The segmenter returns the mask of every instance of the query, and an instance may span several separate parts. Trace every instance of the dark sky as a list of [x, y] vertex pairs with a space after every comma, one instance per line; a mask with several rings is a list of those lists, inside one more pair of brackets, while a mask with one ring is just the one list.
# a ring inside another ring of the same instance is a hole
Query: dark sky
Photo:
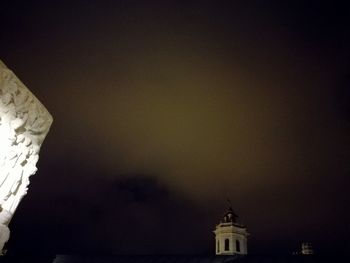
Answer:
[[289, 253], [297, 249], [301, 241], [311, 241], [319, 253], [344, 252], [348, 250], [350, 230], [349, 196], [350, 154], [350, 7], [339, 1], [84, 1], [2, 1], [0, 11], [0, 57], [35, 94], [53, 115], [54, 123], [41, 151], [37, 174], [32, 177], [29, 192], [19, 207], [10, 226], [12, 234], [8, 247], [11, 252], [91, 253], [214, 253], [214, 237], [212, 231], [226, 208], [226, 197], [230, 198], [236, 211], [251, 233], [248, 246], [250, 253]]

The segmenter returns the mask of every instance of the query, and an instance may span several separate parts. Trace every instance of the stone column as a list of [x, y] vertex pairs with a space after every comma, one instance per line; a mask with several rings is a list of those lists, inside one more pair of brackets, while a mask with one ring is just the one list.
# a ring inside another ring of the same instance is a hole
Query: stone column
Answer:
[[20, 201], [27, 192], [29, 181], [29, 177], [37, 171], [36, 164], [38, 160], [40, 147], [47, 134], [52, 123], [52, 117], [46, 109], [40, 102], [26, 87], [16, 76], [11, 70], [9, 70], [0, 60], [0, 252], [9, 238], [10, 233], [8, 225]]

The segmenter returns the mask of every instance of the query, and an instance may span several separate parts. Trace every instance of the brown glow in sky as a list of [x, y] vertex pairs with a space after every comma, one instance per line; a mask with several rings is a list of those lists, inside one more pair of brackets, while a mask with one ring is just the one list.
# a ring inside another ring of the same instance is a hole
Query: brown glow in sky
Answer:
[[[103, 157], [103, 164], [118, 172], [141, 171], [160, 175], [161, 179], [197, 197], [214, 196], [228, 191], [233, 187], [250, 196], [258, 187], [282, 187], [299, 178], [304, 178], [304, 171], [308, 169], [319, 169], [313, 165], [322, 156], [323, 165], [333, 166], [334, 159], [327, 160], [328, 148], [332, 139], [324, 135], [324, 129], [329, 129], [326, 133], [334, 133], [333, 127], [322, 127], [333, 114], [329, 101], [324, 101], [331, 92], [327, 77], [315, 76], [312, 66], [327, 70], [327, 65], [317, 65], [313, 54], [305, 54], [301, 61], [290, 54], [289, 43], [276, 43], [276, 47], [284, 44], [284, 50], [275, 52], [271, 46], [269, 62], [260, 66], [255, 62], [242, 67], [239, 60], [216, 53], [211, 42], [203, 53], [195, 50], [196, 44], [178, 40], [177, 47], [168, 47], [167, 35], [160, 35], [155, 44], [153, 40], [145, 41], [144, 46], [152, 48], [140, 48], [128, 57], [127, 65], [115, 68], [102, 63], [110, 57], [103, 57], [100, 66], [92, 65], [93, 75], [86, 72], [64, 81], [54, 93], [58, 104], [63, 93], [65, 100], [64, 112], [72, 112], [68, 118], [72, 122], [79, 118], [79, 126], [73, 132], [98, 148]], [[289, 59], [289, 63], [282, 67], [279, 56]], [[257, 50], [253, 55], [256, 61], [261, 55]], [[119, 166], [114, 164], [117, 155]], [[346, 160], [338, 159], [338, 165]], [[118, 49], [114, 55], [120, 55]], [[346, 135], [340, 134], [332, 138]], [[160, 47], [166, 47], [164, 52]]]
[[[28, 5], [22, 10], [19, 3], [8, 6], [10, 10], [17, 10], [15, 19], [6, 13], [2, 18], [8, 26], [2, 38], [2, 58], [45, 104], [56, 119], [46, 144], [41, 162], [43, 167], [38, 174], [42, 179], [37, 185], [49, 183], [50, 178], [57, 183], [57, 191], [47, 194], [59, 199], [63, 193], [74, 193], [74, 198], [79, 199], [107, 186], [109, 182], [135, 174], [153, 176], [165, 188], [194, 203], [210, 223], [215, 222], [224, 200], [229, 197], [250, 228], [256, 251], [265, 243], [277, 244], [281, 240], [292, 242], [307, 238], [326, 246], [321, 229], [325, 229], [331, 222], [339, 230], [328, 234], [341, 243], [347, 235], [340, 233], [341, 226], [349, 217], [349, 212], [344, 212], [348, 198], [345, 193], [348, 181], [350, 148], [349, 85], [348, 59], [349, 30], [345, 8], [320, 4], [263, 4], [213, 3], [207, 1], [169, 2], [144, 4], [140, 1], [103, 1], [99, 3], [92, 2]], [[67, 187], [61, 177], [71, 180]]]

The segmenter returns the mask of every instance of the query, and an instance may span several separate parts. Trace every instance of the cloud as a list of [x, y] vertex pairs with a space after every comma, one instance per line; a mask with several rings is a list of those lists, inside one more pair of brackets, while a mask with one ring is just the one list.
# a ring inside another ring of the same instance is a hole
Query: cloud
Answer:
[[[125, 175], [125, 176], [108, 180], [102, 178], [103, 183], [99, 182], [103, 187], [96, 188], [94, 192], [64, 193], [52, 196], [46, 195], [45, 199], [39, 194], [32, 193], [31, 201], [24, 202], [17, 216], [11, 224], [12, 236], [9, 246], [11, 253], [31, 253], [40, 247], [40, 252], [53, 253], [102, 253], [143, 254], [176, 253], [180, 251], [187, 253], [202, 253], [204, 248], [210, 249], [212, 226], [207, 225], [209, 220], [205, 216], [206, 212], [182, 196], [170, 191], [152, 176], [138, 175]], [[84, 179], [79, 182], [89, 187], [93, 187], [89, 181]], [[31, 212], [34, 207], [36, 213]], [[29, 242], [34, 238], [36, 242]], [[35, 214], [40, 212], [40, 217]], [[200, 220], [201, 224], [196, 223]]]

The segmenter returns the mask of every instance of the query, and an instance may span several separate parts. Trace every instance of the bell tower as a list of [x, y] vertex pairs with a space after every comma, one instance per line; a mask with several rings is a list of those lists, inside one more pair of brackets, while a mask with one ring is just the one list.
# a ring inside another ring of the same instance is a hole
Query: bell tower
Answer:
[[234, 212], [229, 201], [229, 206], [223, 218], [220, 223], [216, 225], [216, 229], [213, 231], [215, 235], [216, 250], [216, 255], [232, 255], [236, 254], [245, 255], [247, 254], [247, 240], [248, 234], [245, 226], [237, 222], [238, 217]]

